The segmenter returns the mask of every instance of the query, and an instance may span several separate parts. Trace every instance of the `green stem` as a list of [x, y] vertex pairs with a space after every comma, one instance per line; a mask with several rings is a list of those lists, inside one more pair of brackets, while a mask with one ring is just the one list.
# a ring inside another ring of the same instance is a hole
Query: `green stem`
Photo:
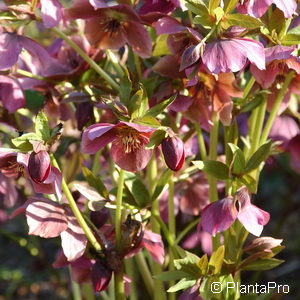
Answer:
[[97, 176], [100, 168], [100, 164], [99, 157], [100, 159], [101, 150], [98, 150], [95, 155], [94, 158], [92, 168], [92, 172], [94, 176]]
[[150, 296], [152, 297], [154, 290], [154, 283], [146, 261], [144, 256], [142, 252], [139, 252], [135, 257], [136, 262], [141, 275], [144, 282], [146, 288]]
[[[213, 125], [210, 132], [210, 141], [209, 156], [209, 160], [217, 160], [217, 156], [218, 136], [219, 122], [217, 114], [214, 112], [212, 117]], [[217, 179], [214, 177], [209, 175], [208, 177], [209, 189], [209, 196], [210, 202], [214, 202], [218, 200], [217, 183]]]
[[244, 89], [243, 96], [244, 99], [248, 96], [255, 82], [255, 78], [252, 76], [248, 82]]
[[281, 104], [283, 100], [288, 88], [290, 83], [293, 78], [294, 74], [294, 71], [291, 71], [286, 77], [282, 87], [279, 92], [276, 98], [274, 103], [270, 114], [263, 131], [261, 139], [260, 144], [262, 144], [266, 142], [269, 134], [279, 110]]
[[72, 271], [72, 269], [70, 265], [69, 266], [69, 272], [71, 281], [72, 291], [73, 299], [76, 300], [82, 300], [80, 286], [78, 283], [73, 280]]
[[[124, 178], [124, 172], [121, 168], [119, 172], [118, 185], [116, 201], [115, 223], [116, 242], [116, 246], [118, 251], [120, 250], [121, 246], [121, 237], [122, 215], [122, 200], [123, 196]], [[125, 291], [123, 277], [123, 265], [119, 271], [114, 273], [115, 275], [115, 296], [117, 300], [120, 300], [125, 299]]]
[[93, 60], [75, 43], [64, 33], [57, 28], [52, 28], [52, 30], [68, 44], [88, 63], [99, 75], [111, 85], [111, 87], [117, 91], [119, 90], [119, 85], [111, 78], [109, 74], [108, 74]]
[[[90, 228], [85, 221], [79, 209], [65, 180], [63, 176], [62, 178], [62, 189], [71, 209], [78, 222], [80, 226], [84, 232], [87, 238], [96, 251], [99, 252], [101, 251], [101, 247]], [[51, 161], [53, 166], [60, 170], [59, 166], [53, 154], [50, 155]]]
[[203, 133], [200, 124], [199, 125], [196, 121], [194, 124], [197, 135], [198, 142], [201, 158], [203, 160], [205, 160], [207, 156], [207, 153], [204, 139], [203, 137]]
[[87, 300], [95, 300], [95, 297], [93, 288], [91, 284], [89, 283], [85, 283], [83, 284], [82, 285], [82, 294], [84, 295], [84, 299]]
[[136, 276], [137, 274], [133, 258], [131, 258], [125, 260], [125, 267], [126, 273], [131, 279], [130, 288], [129, 299], [132, 300], [137, 300], [138, 298], [137, 293]]

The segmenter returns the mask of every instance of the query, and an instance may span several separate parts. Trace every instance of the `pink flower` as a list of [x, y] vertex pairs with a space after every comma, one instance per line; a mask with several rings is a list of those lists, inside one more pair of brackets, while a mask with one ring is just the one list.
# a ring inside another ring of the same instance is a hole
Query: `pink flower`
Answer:
[[26, 216], [29, 229], [29, 234], [36, 235], [45, 238], [52, 238], [60, 235], [63, 250], [65, 255], [69, 261], [73, 261], [82, 256], [85, 250], [87, 242], [87, 239], [83, 231], [79, 225], [76, 219], [67, 208], [53, 201], [43, 198], [41, 199], [37, 198], [29, 201], [26, 210]]
[[122, 47], [127, 43], [131, 46], [136, 53], [145, 58], [150, 57], [152, 49], [152, 41], [146, 29], [145, 29], [139, 16], [130, 6], [124, 4], [110, 7], [103, 7], [96, 9], [86, 0], [76, 1], [73, 7], [65, 10], [65, 14], [68, 19], [86, 19], [85, 32], [88, 41], [94, 46], [103, 49], [118, 49]]
[[257, 66], [257, 68], [261, 70], [265, 69], [265, 58], [264, 49], [263, 45], [259, 42], [254, 40], [242, 38], [229, 38], [225, 39], [219, 39], [207, 44], [205, 47], [204, 53], [202, 57], [203, 64], [208, 68], [210, 72], [217, 74], [222, 72], [225, 73], [231, 72], [235, 72], [239, 71], [244, 68], [248, 60], [253, 64]]
[[300, 61], [298, 57], [292, 55], [292, 53], [295, 49], [295, 47], [290, 47], [278, 45], [269, 48], [265, 48], [266, 65], [266, 69], [262, 70], [258, 69], [255, 65], [251, 65], [250, 68], [251, 72], [257, 81], [262, 87], [266, 89], [270, 87], [274, 82], [277, 76], [284, 73], [288, 73], [290, 69], [295, 70], [300, 75]]
[[41, 13], [43, 22], [46, 28], [49, 28], [54, 27], [58, 25], [62, 18], [62, 6], [58, 0], [41, 0]]
[[278, 7], [277, 8], [281, 10], [286, 18], [291, 18], [292, 16], [295, 12], [297, 8], [297, 4], [295, 0], [245, 0], [238, 6], [238, 10], [242, 13], [248, 14], [254, 17], [261, 17], [267, 10], [270, 5], [274, 4]]
[[11, 77], [7, 76], [0, 75], [0, 98], [4, 107], [8, 110], [9, 113], [12, 113], [21, 108], [25, 106], [25, 97], [22, 89], [21, 86], [17, 80]]
[[[235, 198], [231, 197], [228, 197], [218, 201], [210, 204], [203, 210], [200, 224], [199, 225], [203, 230], [215, 236], [217, 232], [222, 232], [228, 229], [234, 222], [237, 219], [243, 224], [247, 231], [251, 233], [256, 236], [259, 236], [263, 230], [263, 226], [267, 224], [269, 220], [269, 213], [266, 212], [257, 207], [250, 202], [250, 196], [248, 192], [246, 187], [242, 187], [236, 192]], [[236, 209], [236, 203], [239, 206]]]
[[13, 207], [17, 201], [18, 195], [15, 185], [12, 179], [8, 178], [1, 173], [1, 168], [0, 171], [0, 194], [3, 195], [4, 206], [8, 208]]
[[108, 144], [112, 142], [111, 153], [113, 159], [120, 168], [128, 171], [135, 172], [144, 169], [151, 158], [152, 150], [146, 150], [145, 146], [149, 141], [151, 135], [155, 130], [153, 128], [133, 123], [125, 122], [120, 122], [115, 125], [106, 123], [95, 124], [89, 127], [83, 132], [82, 143], [82, 150], [84, 153], [93, 154]]

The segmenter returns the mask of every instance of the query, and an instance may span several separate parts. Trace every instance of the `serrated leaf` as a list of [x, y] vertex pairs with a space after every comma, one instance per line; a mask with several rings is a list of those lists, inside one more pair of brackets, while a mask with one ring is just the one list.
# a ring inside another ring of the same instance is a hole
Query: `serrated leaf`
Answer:
[[169, 271], [163, 272], [159, 274], [154, 275], [153, 278], [157, 279], [158, 280], [169, 281], [178, 280], [180, 279], [189, 277], [189, 274], [182, 271], [175, 270], [173, 271]]
[[184, 290], [189, 288], [195, 285], [196, 281], [197, 280], [189, 280], [183, 279], [181, 280], [173, 286], [168, 289], [167, 292], [176, 292], [180, 290]]
[[100, 177], [96, 177], [88, 168], [84, 167], [82, 167], [82, 170], [83, 174], [87, 181], [89, 185], [95, 188], [99, 193], [102, 196], [106, 199], [110, 198], [109, 197], [109, 193], [102, 181]]
[[177, 96], [173, 96], [169, 98], [150, 108], [146, 114], [145, 113], [145, 117], [150, 116], [155, 117], [164, 111], [167, 107], [173, 103], [176, 97]]
[[131, 194], [133, 197], [136, 203], [139, 207], [143, 207], [148, 203], [150, 202], [150, 195], [148, 191], [148, 190], [140, 179], [139, 179], [137, 174], [126, 172], [125, 175], [125, 186]]
[[262, 162], [266, 160], [269, 155], [270, 154], [272, 145], [272, 141], [270, 141], [260, 146], [260, 147], [250, 158], [246, 165], [245, 172], [248, 173], [255, 169], [259, 167]]
[[213, 253], [209, 261], [209, 269], [211, 269], [213, 274], [219, 274], [221, 270], [223, 262], [225, 252], [225, 248], [224, 245], [222, 245], [215, 251]]
[[31, 141], [36, 141], [43, 142], [42, 138], [35, 133], [25, 133], [19, 137], [12, 139], [11, 142], [19, 149], [23, 151], [29, 151], [33, 149], [33, 144], [32, 146]]
[[218, 179], [224, 180], [229, 179], [229, 170], [228, 166], [223, 163], [218, 161], [207, 160], [205, 161], [192, 161], [193, 164], [201, 170], [206, 173], [213, 176]]
[[169, 35], [167, 34], [162, 34], [157, 37], [155, 46], [154, 47], [152, 54], [152, 56], [162, 56], [166, 55], [171, 54], [171, 53], [167, 45], [167, 40]]
[[258, 28], [264, 24], [257, 18], [252, 17], [248, 15], [242, 14], [227, 14], [225, 23], [226, 22], [231, 26], [238, 26], [249, 29], [253, 29]]
[[47, 142], [50, 138], [50, 130], [47, 117], [43, 112], [39, 112], [35, 120], [35, 132], [43, 141]]
[[257, 271], [269, 270], [274, 268], [278, 266], [284, 262], [284, 260], [274, 259], [276, 258], [269, 258], [265, 259], [261, 259], [256, 261], [254, 261], [247, 265], [241, 268], [243, 269], [241, 270]]

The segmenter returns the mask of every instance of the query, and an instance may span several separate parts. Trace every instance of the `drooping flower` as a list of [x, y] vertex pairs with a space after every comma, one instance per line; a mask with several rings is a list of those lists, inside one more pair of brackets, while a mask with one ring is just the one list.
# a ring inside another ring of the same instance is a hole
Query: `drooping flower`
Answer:
[[281, 10], [286, 18], [291, 18], [292, 16], [295, 12], [297, 8], [297, 4], [295, 0], [243, 0], [239, 6], [238, 7], [239, 12], [243, 13], [248, 14], [251, 16], [260, 18], [267, 10], [270, 5], [274, 4], [278, 7], [277, 8]]
[[21, 108], [25, 106], [25, 97], [22, 89], [21, 86], [17, 80], [12, 77], [1, 75], [0, 76], [0, 99], [3, 105], [8, 111], [8, 112], [12, 113]]
[[112, 142], [111, 151], [112, 157], [116, 164], [121, 168], [128, 171], [135, 172], [144, 169], [151, 158], [152, 150], [145, 149], [145, 145], [149, 142], [150, 137], [155, 130], [153, 128], [133, 123], [125, 122], [121, 121], [115, 125], [106, 123], [95, 124], [89, 127], [83, 132], [82, 143], [82, 150], [84, 153], [93, 154], [108, 144]]
[[[270, 218], [268, 213], [261, 209], [251, 203], [249, 194], [246, 187], [242, 187], [236, 192], [235, 198], [231, 197], [228, 197], [218, 201], [210, 204], [203, 210], [202, 215], [201, 221], [198, 228], [202, 228], [204, 232], [205, 231], [215, 236], [217, 232], [222, 232], [228, 229], [234, 222], [237, 218], [241, 222], [246, 229], [248, 231], [254, 235], [259, 236], [263, 230], [263, 226], [267, 224]], [[235, 207], [237, 203], [238, 208]]]
[[82, 1], [75, 1], [74, 6], [64, 11], [67, 19], [86, 19], [85, 30], [85, 34], [91, 45], [104, 49], [118, 49], [122, 47], [127, 43], [132, 47], [134, 51], [144, 58], [151, 56], [152, 44], [151, 39], [147, 31], [144, 27], [142, 21], [139, 16], [130, 6], [123, 4], [110, 7], [104, 7], [96, 9], [86, 0]]
[[255, 65], [251, 65], [250, 68], [251, 72], [257, 81], [262, 87], [266, 89], [270, 87], [274, 82], [277, 76], [282, 74], [287, 73], [292, 69], [296, 71], [300, 75], [300, 59], [292, 54], [296, 47], [292, 47], [277, 45], [269, 48], [265, 48], [266, 65], [266, 69], [262, 70], [258, 69]]

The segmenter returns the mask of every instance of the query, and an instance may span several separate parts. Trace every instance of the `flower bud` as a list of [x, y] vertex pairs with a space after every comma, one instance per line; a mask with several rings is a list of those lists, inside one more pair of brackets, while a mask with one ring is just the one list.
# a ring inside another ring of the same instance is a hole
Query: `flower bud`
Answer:
[[112, 270], [105, 266], [105, 265], [98, 261], [98, 262], [95, 263], [92, 268], [92, 280], [93, 286], [95, 291], [101, 291], [106, 290], [110, 282], [112, 275]]
[[162, 141], [162, 150], [166, 164], [171, 170], [176, 171], [180, 170], [183, 164], [185, 157], [184, 144], [181, 139], [175, 136], [169, 136]]
[[39, 151], [38, 153], [34, 152], [31, 153], [29, 158], [28, 165], [28, 171], [30, 176], [33, 181], [37, 183], [41, 183], [45, 181], [47, 178], [49, 174], [51, 168], [49, 155], [47, 151]]
[[271, 252], [273, 248], [280, 246], [283, 240], [281, 239], [277, 239], [270, 237], [262, 237], [252, 240], [244, 249], [244, 251], [251, 254], [252, 253], [258, 252], [262, 251]]

